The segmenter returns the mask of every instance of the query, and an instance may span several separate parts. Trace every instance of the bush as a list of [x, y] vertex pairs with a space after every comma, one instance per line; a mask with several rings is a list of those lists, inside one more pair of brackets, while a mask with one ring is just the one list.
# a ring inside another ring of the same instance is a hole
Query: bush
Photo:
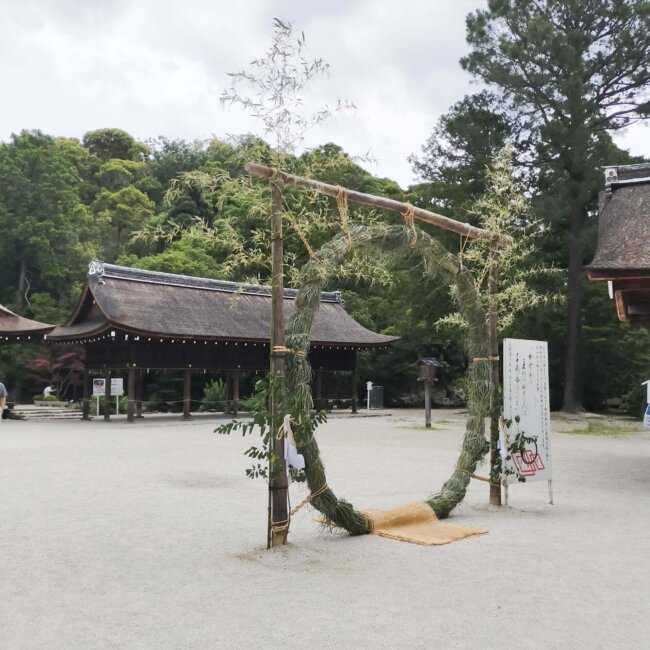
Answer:
[[214, 411], [221, 411], [225, 410], [226, 394], [226, 383], [221, 379], [217, 379], [208, 382], [205, 386], [202, 401], [202, 405], [205, 410]]
[[623, 396], [620, 408], [621, 411], [628, 415], [642, 419], [645, 411], [646, 399], [646, 386], [640, 384], [635, 386]]
[[264, 410], [267, 391], [267, 383], [265, 379], [261, 379], [256, 382], [253, 394], [250, 396], [241, 400], [240, 403], [241, 409], [247, 412], [259, 412]]
[[39, 401], [46, 401], [54, 402], [58, 401], [56, 396], [54, 395], [48, 395], [46, 396], [41, 393], [33, 396], [33, 400], [34, 402]]
[[[91, 414], [95, 414], [97, 407], [97, 399], [99, 399], [99, 412], [100, 416], [104, 414], [105, 396], [99, 396], [99, 398], [95, 397], [91, 398]], [[119, 414], [127, 414], [128, 402], [126, 396], [120, 396], [119, 407]], [[116, 403], [115, 405], [116, 396], [111, 396], [110, 409], [111, 414], [116, 414]]]

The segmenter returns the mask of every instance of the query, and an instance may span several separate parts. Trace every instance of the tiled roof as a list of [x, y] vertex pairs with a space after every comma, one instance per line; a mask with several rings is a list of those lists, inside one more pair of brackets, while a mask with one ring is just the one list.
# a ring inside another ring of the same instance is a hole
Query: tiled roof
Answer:
[[625, 184], [613, 184], [610, 192], [601, 194], [599, 221], [599, 228], [597, 249], [593, 261], [586, 267], [591, 276], [610, 273], [650, 272], [650, 177], [646, 180], [635, 179], [632, 183], [629, 178]]
[[[269, 287], [134, 269], [96, 262], [92, 262], [79, 306], [70, 321], [64, 326], [55, 328], [47, 337], [50, 341], [75, 340], [92, 337], [110, 329], [118, 329], [139, 334], [149, 334], [162, 337], [189, 337], [198, 339], [234, 341], [268, 341], [270, 336], [271, 298]], [[339, 292], [323, 292], [311, 336], [312, 343], [340, 346], [375, 347], [388, 345], [398, 338], [374, 333], [355, 321], [345, 310]], [[294, 311], [297, 290], [284, 290], [285, 319]]]
[[15, 338], [19, 337], [38, 336], [50, 331], [55, 326], [22, 317], [0, 305], [0, 336]]

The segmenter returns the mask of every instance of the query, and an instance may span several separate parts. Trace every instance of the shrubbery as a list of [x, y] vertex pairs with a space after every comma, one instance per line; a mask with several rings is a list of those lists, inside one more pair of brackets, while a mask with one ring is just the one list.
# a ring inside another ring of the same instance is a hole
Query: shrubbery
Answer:
[[202, 406], [205, 410], [212, 411], [225, 411], [226, 395], [226, 383], [221, 379], [216, 379], [208, 382], [205, 386], [202, 401]]

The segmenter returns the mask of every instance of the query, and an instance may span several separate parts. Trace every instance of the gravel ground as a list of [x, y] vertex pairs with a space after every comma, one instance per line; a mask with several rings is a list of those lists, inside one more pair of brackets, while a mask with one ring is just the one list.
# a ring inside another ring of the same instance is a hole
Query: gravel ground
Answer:
[[[508, 508], [488, 506], [488, 485], [473, 481], [464, 504], [454, 512], [453, 522], [487, 529], [489, 534], [438, 547], [423, 547], [372, 536], [352, 537], [323, 531], [312, 508], [305, 507], [293, 518], [289, 546], [265, 551], [267, 494], [265, 483], [245, 478], [247, 439], [212, 434], [218, 420], [198, 417], [189, 422], [155, 415], [131, 426], [122, 420], [54, 422], [3, 421], [0, 425], [0, 648], [321, 648], [641, 648], [650, 645], [650, 434], [627, 421], [616, 421], [617, 429], [603, 436], [602, 418], [553, 418], [554, 505], [549, 505], [545, 482], [512, 486]], [[435, 410], [433, 431], [421, 428], [422, 412], [399, 411], [367, 417], [335, 415], [318, 432], [330, 487], [358, 507], [387, 508], [423, 499], [442, 485], [455, 466], [465, 416], [457, 410]], [[294, 504], [305, 495], [303, 485], [290, 488]], [[591, 423], [596, 436], [570, 433]]]

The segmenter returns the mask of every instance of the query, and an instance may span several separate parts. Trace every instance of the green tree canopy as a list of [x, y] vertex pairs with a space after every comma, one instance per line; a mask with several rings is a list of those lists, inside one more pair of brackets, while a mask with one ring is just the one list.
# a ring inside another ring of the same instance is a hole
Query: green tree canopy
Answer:
[[600, 185], [594, 172], [600, 162], [597, 151], [601, 133], [626, 126], [644, 117], [650, 86], [650, 4], [645, 0], [489, 0], [488, 9], [475, 11], [467, 17], [467, 39], [472, 51], [461, 60], [464, 67], [489, 85], [531, 131], [536, 163], [541, 173], [553, 179], [552, 191], [563, 199], [559, 204], [562, 218], [568, 226], [569, 244], [568, 258], [563, 265], [568, 268], [568, 323], [563, 408], [569, 412], [578, 409], [581, 401], [580, 380], [583, 226]]
[[68, 140], [57, 140], [38, 131], [24, 131], [11, 137], [10, 143], [0, 143], [0, 230], [0, 263], [5, 291], [13, 286], [15, 294], [11, 297], [5, 294], [4, 300], [23, 310], [32, 290], [46, 290], [59, 299], [66, 299], [75, 287], [75, 281], [82, 275], [88, 259], [95, 253], [96, 247], [91, 241], [93, 234], [93, 224], [80, 198], [80, 192], [85, 182], [79, 168], [83, 166], [83, 158], [76, 149]]
[[83, 138], [83, 144], [93, 155], [98, 157], [100, 161], [105, 162], [111, 159], [134, 160], [143, 160], [149, 152], [149, 148], [145, 145], [139, 142], [129, 134], [121, 129], [111, 128], [105, 128], [87, 132]]

